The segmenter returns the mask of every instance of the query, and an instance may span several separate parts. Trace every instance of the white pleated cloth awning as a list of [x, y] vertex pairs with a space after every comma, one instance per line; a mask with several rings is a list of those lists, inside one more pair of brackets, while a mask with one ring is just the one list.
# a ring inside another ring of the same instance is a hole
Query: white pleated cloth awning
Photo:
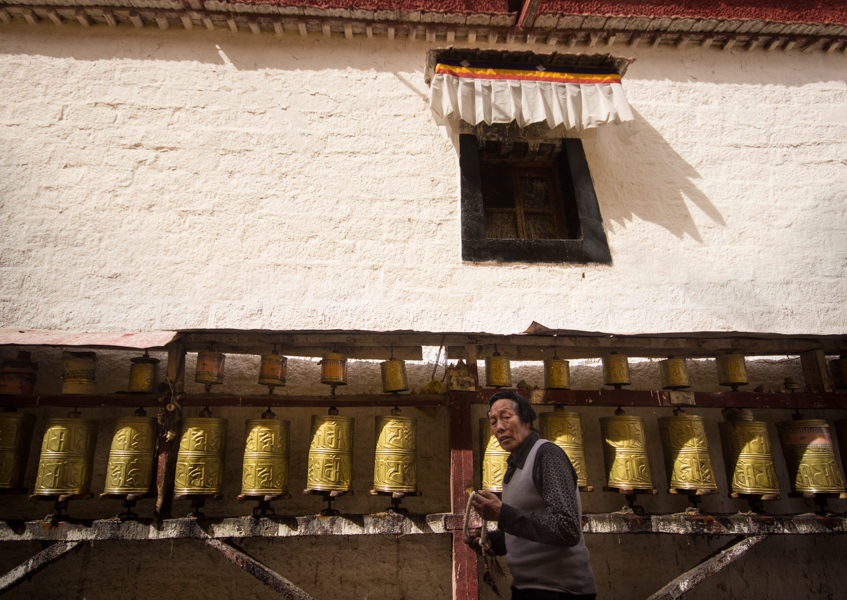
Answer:
[[435, 115], [441, 118], [452, 116], [474, 125], [516, 122], [521, 127], [534, 123], [546, 122], [551, 129], [563, 124], [568, 129], [579, 131], [607, 124], [622, 124], [628, 135], [634, 133], [635, 118], [622, 88], [620, 74], [610, 69], [489, 63], [450, 60], [437, 63], [431, 84], [430, 105]]

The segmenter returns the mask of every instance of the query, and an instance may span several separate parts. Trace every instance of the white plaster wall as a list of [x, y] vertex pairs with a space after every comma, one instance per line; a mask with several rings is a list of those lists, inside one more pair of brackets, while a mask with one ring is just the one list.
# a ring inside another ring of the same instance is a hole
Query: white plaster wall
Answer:
[[139, 330], [206, 327], [406, 329], [517, 332], [534, 320], [548, 326], [619, 332], [718, 330], [838, 333], [844, 332], [847, 174], [847, 61], [842, 54], [615, 47], [616, 53], [637, 56], [623, 82], [642, 131], [626, 146], [608, 129], [584, 139], [613, 256], [613, 266], [462, 263], [460, 256], [459, 175], [455, 143], [438, 130], [428, 108], [424, 71], [426, 42], [235, 34], [225, 32], [55, 27], [0, 26], [0, 325], [73, 330]]

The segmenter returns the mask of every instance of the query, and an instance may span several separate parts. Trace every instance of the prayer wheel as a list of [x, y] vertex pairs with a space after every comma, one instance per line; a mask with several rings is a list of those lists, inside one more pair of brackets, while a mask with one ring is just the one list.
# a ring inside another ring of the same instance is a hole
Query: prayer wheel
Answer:
[[246, 420], [245, 451], [243, 460], [242, 495], [282, 495], [288, 492], [289, 457], [290, 449], [290, 421], [276, 419], [274, 413], [269, 410], [263, 414], [261, 419]]
[[608, 487], [620, 489], [652, 489], [652, 481], [646, 442], [645, 424], [641, 417], [625, 415], [621, 413], [611, 417], [604, 417], [600, 419], [604, 450], [604, 459], [607, 476]]
[[728, 482], [733, 494], [760, 495], [779, 495], [779, 488], [766, 423], [753, 420], [752, 414], [746, 410], [725, 411], [732, 419], [719, 422], [719, 429]]
[[324, 491], [348, 491], [352, 489], [352, 460], [354, 425], [354, 418], [333, 415], [313, 415], [311, 421], [311, 442], [308, 456], [307, 477], [307, 490]]
[[617, 390], [622, 386], [631, 384], [629, 366], [627, 357], [614, 352], [602, 358], [604, 382], [605, 385], [614, 386]]
[[393, 414], [389, 416], [376, 416], [375, 421], [376, 444], [374, 472], [374, 490], [384, 492], [413, 492], [417, 489], [416, 466], [416, 419]]
[[27, 396], [32, 395], [36, 380], [38, 365], [30, 360], [31, 356], [30, 352], [20, 350], [16, 359], [6, 359], [0, 369], [0, 394], [5, 395], [22, 395]]
[[321, 383], [334, 386], [343, 385], [347, 385], [347, 357], [340, 353], [333, 351], [324, 354], [319, 364], [321, 365]]
[[146, 351], [144, 356], [131, 359], [129, 386], [128, 392], [133, 393], [139, 393], [152, 394], [156, 393], [158, 385], [158, 367], [159, 359], [150, 357]]
[[571, 385], [569, 367], [569, 361], [553, 357], [555, 358], [544, 360], [544, 385], [546, 389], [571, 389]]
[[106, 474], [104, 494], [122, 495], [127, 494], [143, 494], [149, 492], [153, 486], [154, 453], [156, 442], [156, 419], [143, 416], [143, 411], [139, 411], [136, 416], [117, 419], [111, 445]]
[[496, 350], [493, 355], [485, 358], [486, 381], [488, 386], [497, 388], [506, 387], [511, 387], [512, 383], [510, 362], [509, 358], [501, 355]]
[[282, 387], [286, 385], [287, 365], [287, 358], [281, 355], [274, 349], [271, 353], [261, 355], [260, 370], [258, 384], [269, 387], [269, 393], [273, 394], [275, 387]]
[[208, 351], [198, 352], [197, 359], [195, 377], [195, 382], [204, 384], [206, 393], [210, 392], [212, 386], [222, 384], [224, 379], [225, 363], [225, 356], [223, 353]]
[[382, 384], [384, 393], [393, 393], [405, 391], [409, 390], [405, 365], [404, 361], [393, 359], [380, 363]]
[[[180, 441], [175, 472], [174, 495], [213, 495], [222, 493], [226, 434], [226, 420], [209, 416], [201, 416], [194, 418], [183, 418]], [[211, 414], [206, 409], [201, 415]]]
[[0, 489], [7, 490], [14, 490], [21, 489], [28, 459], [34, 425], [36, 417], [31, 414], [3, 410], [0, 414]]
[[836, 389], [843, 389], [847, 388], [847, 356], [842, 356], [838, 359], [836, 359], [829, 362], [830, 370], [832, 376], [833, 384]]
[[95, 374], [96, 372], [96, 353], [92, 352], [71, 352], [65, 351], [63, 354], [63, 379], [62, 394], [79, 394], [84, 395], [93, 394], [96, 390]]
[[661, 440], [666, 471], [670, 490], [718, 490], [705, 430], [705, 420], [700, 416], [679, 414], [674, 416], [662, 417], [658, 419]]
[[489, 419], [482, 417], [479, 421], [479, 433], [482, 461], [481, 465], [482, 473], [482, 490], [502, 493], [503, 479], [508, 468], [507, 460], [510, 453], [502, 448], [492, 432]]
[[52, 418], [47, 420], [33, 494], [50, 496], [61, 495], [82, 495], [89, 494], [98, 426], [96, 421], [79, 418], [79, 412], [72, 412], [68, 418]]
[[803, 493], [845, 493], [843, 478], [835, 457], [829, 426], [825, 420], [810, 419], [776, 423], [779, 439], [791, 479], [792, 492]]
[[685, 359], [671, 357], [659, 363], [663, 389], [674, 390], [679, 390], [689, 388], [690, 386], [689, 376]]
[[577, 477], [577, 485], [582, 486], [587, 486], [587, 470], [585, 461], [583, 433], [581, 415], [576, 412], [565, 412], [563, 406], [556, 406], [553, 412], [540, 413], [539, 418], [539, 425], [542, 437], [555, 443], [564, 450], [575, 470]]
[[716, 356], [719, 384], [722, 386], [730, 386], [734, 392], [740, 386], [748, 384], [746, 365], [744, 356], [740, 354], [729, 353]]

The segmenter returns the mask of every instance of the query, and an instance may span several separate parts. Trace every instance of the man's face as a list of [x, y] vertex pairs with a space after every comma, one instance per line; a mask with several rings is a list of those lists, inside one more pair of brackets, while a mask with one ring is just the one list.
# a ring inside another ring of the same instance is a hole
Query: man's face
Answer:
[[530, 432], [530, 424], [521, 422], [516, 411], [516, 403], [508, 398], [495, 401], [489, 412], [489, 419], [492, 433], [498, 441], [502, 449], [511, 453], [520, 448]]

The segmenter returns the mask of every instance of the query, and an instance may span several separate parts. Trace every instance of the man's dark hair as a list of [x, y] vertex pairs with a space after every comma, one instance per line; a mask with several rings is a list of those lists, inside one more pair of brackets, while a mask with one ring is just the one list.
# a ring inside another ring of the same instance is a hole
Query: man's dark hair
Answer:
[[532, 427], [532, 423], [537, 417], [536, 413], [529, 402], [523, 396], [511, 391], [502, 391], [492, 395], [489, 401], [489, 406], [488, 413], [490, 413], [491, 408], [496, 401], [502, 399], [510, 399], [514, 401], [517, 408], [516, 412], [519, 418], [520, 422], [528, 424]]

